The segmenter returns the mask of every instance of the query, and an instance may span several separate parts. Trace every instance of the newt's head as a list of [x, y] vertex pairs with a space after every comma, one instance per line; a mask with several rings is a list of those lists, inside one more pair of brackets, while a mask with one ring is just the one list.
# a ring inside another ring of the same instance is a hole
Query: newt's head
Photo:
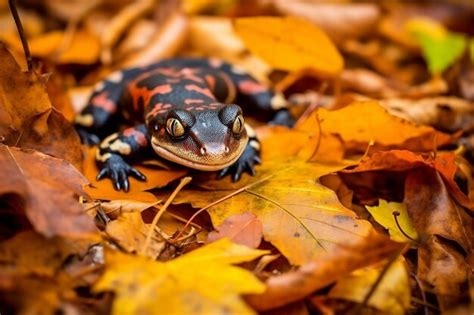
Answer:
[[236, 105], [227, 105], [223, 105], [214, 109], [196, 110], [187, 110], [181, 109], [171, 110], [165, 115], [158, 115], [147, 121], [151, 136], [151, 143], [154, 150], [159, 156], [176, 163], [195, 169], [207, 171], [219, 170], [231, 165], [238, 159], [246, 147], [248, 139], [241, 108]]

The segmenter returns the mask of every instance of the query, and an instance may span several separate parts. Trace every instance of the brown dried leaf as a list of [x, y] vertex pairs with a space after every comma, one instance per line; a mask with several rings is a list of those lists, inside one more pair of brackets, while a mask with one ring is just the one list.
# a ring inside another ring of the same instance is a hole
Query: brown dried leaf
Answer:
[[80, 169], [82, 157], [80, 146], [80, 140], [73, 127], [61, 114], [52, 107], [44, 87], [39, 78], [34, 73], [22, 72], [10, 53], [0, 43], [0, 117], [2, 117], [0, 125], [0, 135], [5, 137], [5, 144], [33, 149], [64, 159]]
[[73, 166], [64, 161], [33, 151], [14, 148], [0, 145], [0, 171], [4, 176], [0, 184], [0, 194], [2, 201], [8, 205], [3, 214], [5, 222], [18, 222], [19, 218], [25, 217], [21, 225], [31, 226], [37, 231], [45, 236], [62, 235], [83, 235], [92, 233], [96, 231], [92, 218], [85, 214], [78, 201], [78, 197], [84, 194], [81, 187], [88, 182]]

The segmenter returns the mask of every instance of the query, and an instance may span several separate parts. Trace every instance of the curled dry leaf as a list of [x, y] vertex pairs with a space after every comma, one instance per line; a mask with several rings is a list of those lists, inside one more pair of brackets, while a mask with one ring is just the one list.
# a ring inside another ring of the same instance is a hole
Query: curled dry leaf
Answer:
[[[262, 17], [240, 18], [235, 20], [234, 27], [237, 33], [250, 51], [263, 59], [272, 66], [278, 69], [293, 71], [308, 68], [313, 70], [324, 76], [336, 76], [343, 69], [344, 63], [340, 54], [335, 46], [323, 31], [311, 23], [301, 19], [289, 16], [290, 17]], [[310, 41], [306, 40], [309, 38], [313, 39]]]
[[451, 198], [439, 173], [431, 169], [419, 169], [410, 173], [407, 177], [405, 185], [405, 201], [410, 216], [417, 231], [427, 237], [426, 241], [420, 244], [418, 259], [418, 277], [433, 286], [442, 310], [446, 310], [456, 305], [468, 296], [467, 288], [470, 280], [472, 268], [469, 264], [474, 254], [474, 232], [472, 228], [474, 224], [473, 218], [455, 201]]
[[265, 288], [261, 282], [249, 271], [231, 265], [252, 260], [268, 252], [267, 251], [251, 249], [244, 246], [231, 243], [228, 239], [222, 239], [186, 254], [176, 259], [163, 263], [140, 257], [122, 254], [118, 252], [110, 251], [106, 252], [106, 271], [94, 288], [95, 291], [113, 291], [117, 294], [112, 307], [112, 314], [138, 314], [159, 312], [165, 314], [218, 314], [222, 313], [237, 314], [254, 314], [253, 310], [244, 303], [239, 296], [240, 294], [261, 293]]
[[219, 239], [226, 237], [235, 243], [247, 246], [251, 248], [256, 248], [260, 245], [262, 238], [262, 224], [258, 218], [253, 214], [249, 212], [235, 215], [229, 217], [220, 225], [216, 227], [216, 231], [210, 232], [207, 239], [208, 242], [213, 242]]
[[342, 244], [327, 252], [323, 252], [315, 259], [302, 266], [297, 270], [280, 275], [268, 278], [265, 282], [267, 289], [263, 294], [247, 296], [246, 300], [251, 306], [260, 311], [275, 308], [296, 301], [300, 300], [314, 292], [340, 279], [344, 279], [349, 273], [355, 270], [375, 263], [383, 260], [395, 252], [400, 250], [403, 245], [391, 241], [387, 238], [380, 235], [375, 232], [371, 232], [366, 242], [351, 245], [347, 244]]
[[418, 124], [429, 125], [441, 130], [445, 130], [450, 132], [454, 132], [461, 129], [470, 131], [474, 129], [474, 104], [459, 98], [453, 97], [443, 97], [424, 98], [419, 100], [401, 99], [388, 99], [380, 101], [380, 104], [388, 110], [390, 114], [400, 117]]
[[5, 222], [11, 222], [12, 226], [16, 222], [22, 225], [31, 226], [38, 232], [46, 236], [61, 235], [87, 235], [96, 231], [92, 218], [85, 214], [78, 201], [79, 196], [84, 194], [81, 187], [88, 182], [73, 166], [66, 162], [32, 150], [26, 150], [0, 145], [0, 172], [5, 175], [0, 184], [0, 198], [9, 206], [2, 214]]
[[112, 60], [111, 51], [113, 47], [126, 30], [130, 27], [131, 24], [143, 15], [152, 10], [155, 4], [155, 0], [141, 0], [132, 2], [113, 17], [106, 29], [103, 32], [101, 36], [102, 51], [101, 56], [101, 61], [105, 64], [109, 64]]
[[36, 74], [21, 71], [11, 54], [0, 43], [0, 114], [4, 117], [0, 125], [0, 135], [5, 138], [4, 144], [32, 149], [64, 159], [80, 169], [82, 157], [80, 147], [80, 140], [73, 127], [61, 114], [52, 107], [44, 86]]
[[471, 211], [474, 211], [474, 203], [461, 190], [455, 180], [456, 173], [458, 169], [456, 162], [456, 156], [452, 153], [440, 153], [435, 158], [425, 157], [409, 151], [401, 150], [392, 150], [390, 151], [374, 153], [371, 157], [362, 161], [357, 167], [340, 171], [339, 173], [344, 176], [356, 175], [363, 173], [368, 173], [376, 171], [382, 171], [403, 172], [416, 169], [420, 167], [427, 167], [435, 170], [439, 172], [449, 191], [456, 200], [459, 203]]
[[188, 21], [186, 16], [179, 12], [175, 12], [169, 16], [169, 17], [156, 33], [150, 40], [147, 47], [130, 55], [118, 64], [116, 68], [124, 68], [147, 65], [161, 59], [175, 55], [178, 50], [183, 44], [187, 34], [188, 26]]
[[365, 36], [373, 31], [376, 24], [381, 15], [380, 9], [376, 4], [370, 3], [327, 3], [317, 2], [295, 1], [275, 0], [274, 4], [277, 10], [287, 15], [292, 15], [307, 19], [315, 24], [328, 34], [331, 38], [337, 42], [351, 38]]

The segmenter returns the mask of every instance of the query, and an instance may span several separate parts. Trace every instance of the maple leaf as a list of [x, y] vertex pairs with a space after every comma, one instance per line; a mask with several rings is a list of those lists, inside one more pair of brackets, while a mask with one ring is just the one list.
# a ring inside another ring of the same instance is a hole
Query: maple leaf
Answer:
[[260, 293], [264, 291], [265, 287], [250, 271], [231, 265], [252, 260], [269, 251], [250, 249], [244, 246], [234, 244], [227, 239], [222, 239], [165, 263], [154, 261], [141, 257], [127, 255], [111, 251], [106, 252], [106, 271], [100, 280], [94, 286], [95, 291], [111, 290], [117, 294], [112, 307], [112, 314], [216, 314], [220, 313], [233, 314], [253, 314], [254, 312], [239, 298], [239, 294]]
[[[259, 169], [258, 178], [267, 179], [249, 187], [231, 198], [223, 201], [208, 209], [214, 226], [221, 224], [229, 216], [249, 211], [256, 215], [262, 221], [264, 238], [276, 247], [294, 264], [299, 265], [309, 262], [321, 254], [329, 251], [341, 244], [348, 245], [366, 241], [365, 237], [372, 229], [369, 223], [363, 220], [358, 220], [353, 212], [341, 205], [333, 191], [316, 182], [319, 176], [336, 170], [342, 166], [292, 161], [290, 166], [284, 162], [267, 163]], [[202, 190], [182, 190], [173, 203], [191, 203], [193, 207], [203, 207], [230, 193], [226, 190], [200, 191]]]

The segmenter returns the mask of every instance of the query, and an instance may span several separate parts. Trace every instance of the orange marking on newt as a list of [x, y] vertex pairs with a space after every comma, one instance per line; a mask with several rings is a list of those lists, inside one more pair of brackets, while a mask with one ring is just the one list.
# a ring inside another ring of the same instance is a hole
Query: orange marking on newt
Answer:
[[210, 90], [214, 90], [215, 88], [216, 82], [215, 78], [211, 75], [206, 75], [205, 78], [207, 84]]
[[205, 101], [201, 99], [187, 99], [184, 101], [186, 105], [189, 105], [198, 103], [202, 103]]
[[267, 88], [261, 84], [260, 83], [249, 80], [245, 80], [238, 83], [239, 89], [242, 93], [247, 94], [255, 94], [267, 91]]
[[99, 107], [110, 113], [115, 113], [117, 109], [117, 107], [115, 103], [111, 100], [107, 98], [108, 94], [108, 92], [104, 92], [97, 95], [92, 98], [91, 103], [94, 106]]
[[200, 86], [190, 84], [185, 86], [186, 90], [191, 91], [195, 91], [199, 93], [207, 96], [214, 99], [215, 98], [214, 96], [209, 89], [198, 87]]

